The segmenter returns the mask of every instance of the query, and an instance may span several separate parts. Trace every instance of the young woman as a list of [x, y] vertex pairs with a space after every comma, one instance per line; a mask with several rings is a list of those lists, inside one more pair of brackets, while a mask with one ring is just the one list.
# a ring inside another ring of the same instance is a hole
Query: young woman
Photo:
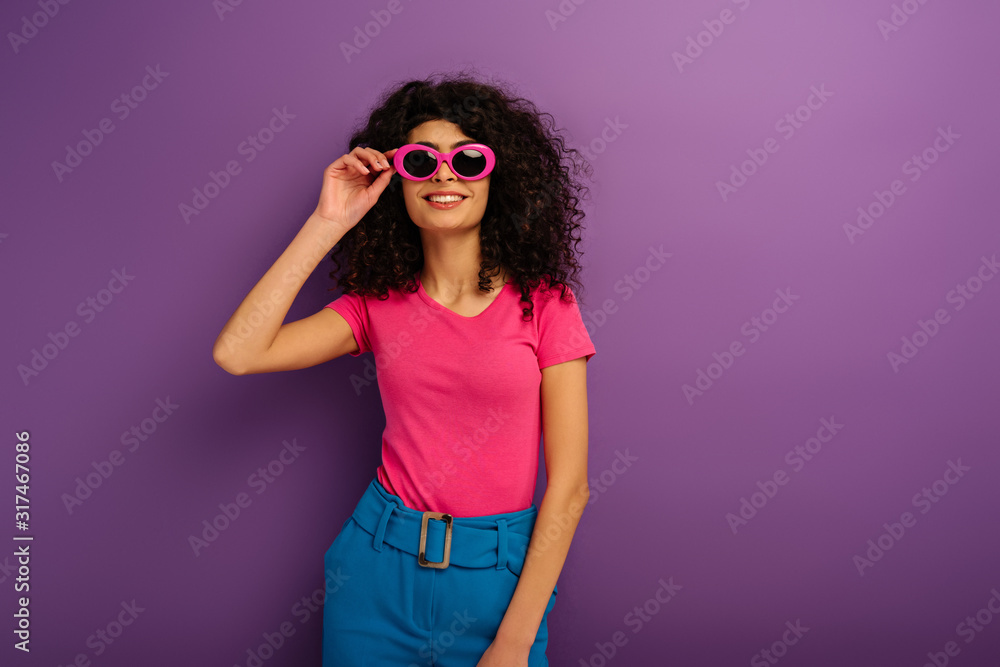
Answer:
[[[323, 666], [452, 665], [494, 667], [547, 665], [547, 619], [558, 591], [556, 584], [589, 493], [587, 478], [588, 425], [585, 362], [596, 353], [570, 285], [579, 269], [574, 248], [583, 213], [576, 207], [585, 188], [573, 176], [588, 168], [530, 101], [464, 75], [438, 80], [411, 81], [385, 93], [365, 125], [350, 138], [350, 150], [325, 169], [319, 204], [292, 242], [240, 305], [215, 342], [214, 359], [235, 375], [305, 368], [348, 354], [373, 353], [386, 417], [381, 466], [326, 554]], [[341, 296], [310, 317], [282, 323], [304, 281], [330, 249]], [[544, 440], [547, 485], [540, 507], [533, 505], [540, 440]], [[347, 269], [337, 276], [346, 252]]]

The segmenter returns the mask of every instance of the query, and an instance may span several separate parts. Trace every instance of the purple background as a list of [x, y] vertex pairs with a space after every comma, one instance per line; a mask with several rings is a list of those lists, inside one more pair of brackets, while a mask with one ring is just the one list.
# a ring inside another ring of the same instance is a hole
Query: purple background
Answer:
[[[626, 2], [546, 3], [401, 2], [399, 14], [386, 14], [387, 3], [244, 2], [220, 17], [210, 1], [69, 3], [15, 51], [9, 38], [40, 5], [22, 0], [3, 5], [3, 215], [0, 237], [4, 291], [2, 497], [11, 500], [14, 432], [31, 433], [31, 654], [12, 650], [14, 507], [3, 510], [0, 572], [3, 665], [68, 665], [81, 653], [98, 665], [238, 665], [286, 620], [296, 630], [266, 665], [319, 665], [321, 614], [303, 620], [292, 608], [322, 586], [322, 556], [375, 472], [384, 420], [377, 388], [351, 386], [372, 355], [289, 373], [232, 377], [213, 364], [211, 348], [226, 319], [292, 239], [316, 204], [323, 169], [346, 150], [349, 131], [388, 84], [466, 65], [507, 81], [555, 117], [573, 146], [592, 151], [594, 174], [587, 221], [581, 306], [599, 354], [589, 364], [591, 498], [559, 582], [548, 654], [553, 665], [771, 665], [757, 652], [773, 649], [788, 666], [922, 666], [954, 640], [958, 667], [1000, 666], [1000, 619], [986, 605], [1000, 583], [998, 358], [1000, 284], [983, 262], [1000, 254], [996, 198], [998, 7], [994, 2], [896, 4], [908, 21], [883, 35], [893, 2]], [[306, 317], [336, 297], [324, 261], [299, 293], [287, 321]], [[187, 541], [242, 491], [252, 504], [197, 557]], [[243, 170], [188, 224], [179, 210], [231, 159]], [[62, 498], [116, 449], [125, 461], [70, 514]], [[106, 117], [115, 127], [72, 172], [57, 177], [52, 166]], [[71, 321], [80, 332], [26, 384], [17, 370]], [[293, 439], [306, 449], [258, 495], [247, 479]], [[100, 656], [90, 637], [133, 600], [144, 610]], [[295, 116], [251, 162], [237, 146], [268, 124], [275, 107]], [[124, 120], [111, 102], [141, 83], [148, 66], [169, 73]], [[799, 471], [785, 455], [816, 435], [823, 418], [844, 426]], [[135, 278], [91, 321], [78, 307], [123, 269]], [[716, 185], [771, 138], [774, 153], [724, 199]], [[119, 440], [169, 398], [178, 408], [133, 452]], [[860, 235], [844, 231], [896, 179], [906, 190]], [[903, 163], [933, 146], [940, 127], [958, 137], [915, 182]], [[940, 308], [949, 319], [895, 370], [889, 359]], [[340, 47], [374, 18], [392, 18], [349, 62]], [[934, 503], [913, 498], [945, 476], [950, 460], [968, 468]], [[860, 573], [856, 562], [880, 537], [890, 550]], [[745, 497], [763, 506], [734, 532], [729, 525]], [[662, 578], [682, 587], [663, 607], [654, 598]], [[883, 533], [906, 511], [915, 519], [898, 540]], [[947, 294], [969, 280], [975, 295], [960, 308]], [[702, 395], [684, 395], [701, 371], [715, 376]], [[809, 628], [793, 645], [782, 643], [787, 621]], [[791, 137], [776, 123], [798, 110], [801, 122]], [[776, 289], [798, 297], [775, 318]], [[977, 614], [989, 623], [971, 635], [958, 624]], [[679, 68], [673, 54], [688, 49], [696, 58]], [[752, 496], [776, 474], [787, 483]], [[671, 256], [647, 266], [651, 246]], [[830, 94], [805, 108], [813, 86]], [[752, 316], [771, 323], [754, 334]], [[738, 340], [742, 356], [723, 355]], [[635, 608], [649, 604], [640, 628]], [[612, 465], [626, 451], [633, 465]]]

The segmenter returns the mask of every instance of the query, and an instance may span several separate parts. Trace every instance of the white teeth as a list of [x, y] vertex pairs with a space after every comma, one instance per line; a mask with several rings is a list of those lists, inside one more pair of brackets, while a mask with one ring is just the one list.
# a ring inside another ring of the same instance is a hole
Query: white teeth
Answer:
[[461, 201], [464, 197], [457, 195], [432, 195], [427, 198], [431, 201], [438, 203], [447, 203]]

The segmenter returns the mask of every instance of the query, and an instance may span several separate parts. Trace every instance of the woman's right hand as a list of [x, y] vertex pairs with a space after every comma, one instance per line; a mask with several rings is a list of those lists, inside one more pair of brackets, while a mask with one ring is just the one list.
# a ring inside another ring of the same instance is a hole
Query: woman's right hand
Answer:
[[[325, 169], [319, 203], [313, 215], [339, 226], [346, 231], [354, 227], [375, 204], [396, 171], [392, 163], [392, 157], [397, 149], [381, 152], [371, 148], [355, 147], [351, 152], [343, 155]], [[371, 174], [378, 174], [372, 181]]]

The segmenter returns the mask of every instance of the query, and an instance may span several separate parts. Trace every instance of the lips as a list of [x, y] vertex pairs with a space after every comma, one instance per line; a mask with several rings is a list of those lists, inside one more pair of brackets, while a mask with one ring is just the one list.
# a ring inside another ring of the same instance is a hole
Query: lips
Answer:
[[453, 209], [459, 206], [467, 199], [463, 197], [454, 201], [444, 202], [437, 202], [427, 199], [428, 206], [433, 209], [444, 210], [448, 210]]

